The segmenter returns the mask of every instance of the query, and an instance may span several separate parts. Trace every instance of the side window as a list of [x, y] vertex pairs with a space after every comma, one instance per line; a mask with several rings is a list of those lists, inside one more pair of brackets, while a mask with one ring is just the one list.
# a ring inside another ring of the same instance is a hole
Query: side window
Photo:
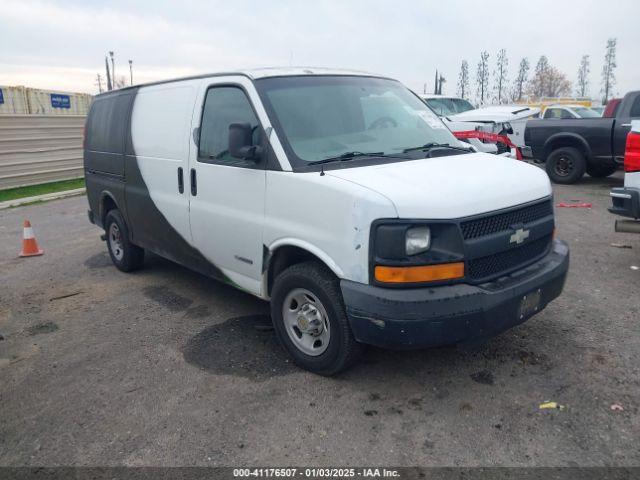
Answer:
[[120, 95], [111, 95], [104, 98], [99, 98], [93, 102], [87, 122], [86, 129], [86, 148], [90, 151], [114, 153], [123, 154], [125, 127], [127, 120], [130, 98], [130, 94], [122, 94]]
[[631, 108], [630, 113], [630, 117], [637, 118], [635, 117], [640, 118], [640, 95], [638, 95], [634, 101]]
[[545, 111], [544, 116], [543, 118], [547, 119], [548, 118], [557, 118], [557, 109], [551, 108], [547, 108]]
[[570, 111], [563, 109], [562, 108], [560, 118], [565, 119], [571, 119], [576, 118]]
[[255, 162], [231, 157], [228, 150], [228, 138], [229, 126], [234, 123], [248, 123], [253, 127], [254, 135], [254, 145], [259, 139], [259, 124], [250, 103], [243, 90], [237, 87], [213, 87], [209, 89], [206, 95], [201, 123], [198, 159], [201, 162], [241, 166], [255, 166]]

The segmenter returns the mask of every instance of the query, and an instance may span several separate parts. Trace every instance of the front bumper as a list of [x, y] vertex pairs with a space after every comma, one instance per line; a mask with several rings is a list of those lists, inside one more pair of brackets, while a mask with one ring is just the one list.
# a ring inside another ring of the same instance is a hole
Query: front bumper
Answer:
[[608, 210], [614, 214], [626, 217], [635, 218], [640, 218], [640, 189], [628, 187], [622, 187], [618, 188], [613, 188], [610, 193], [612, 200], [612, 207]]
[[[355, 337], [360, 342], [388, 348], [408, 349], [457, 344], [491, 337], [525, 321], [561, 294], [569, 265], [569, 249], [565, 242], [554, 240], [551, 251], [539, 261], [508, 276], [480, 285], [461, 284], [413, 289], [396, 289], [384, 288], [343, 280], [341, 286], [348, 318]], [[536, 311], [521, 315], [521, 306], [524, 296], [539, 291], [540, 297]]]

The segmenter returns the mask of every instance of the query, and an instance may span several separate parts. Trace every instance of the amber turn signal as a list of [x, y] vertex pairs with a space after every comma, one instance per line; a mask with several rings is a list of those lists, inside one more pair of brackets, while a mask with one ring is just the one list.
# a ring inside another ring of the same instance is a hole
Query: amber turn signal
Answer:
[[438, 281], [455, 279], [464, 277], [464, 262], [451, 263], [434, 265], [401, 267], [379, 266], [375, 266], [375, 279], [380, 282], [387, 283], [414, 283]]

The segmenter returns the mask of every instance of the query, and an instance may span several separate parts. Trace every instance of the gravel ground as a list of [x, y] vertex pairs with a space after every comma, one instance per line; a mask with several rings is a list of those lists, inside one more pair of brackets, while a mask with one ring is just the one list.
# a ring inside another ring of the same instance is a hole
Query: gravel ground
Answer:
[[[603, 180], [585, 179], [578, 185], [555, 188], [555, 201], [591, 201], [593, 208], [557, 208], [557, 236], [570, 242], [572, 261], [565, 293], [538, 316], [473, 351], [447, 348], [401, 353], [370, 348], [359, 365], [336, 378], [322, 378], [293, 367], [276, 342], [265, 303], [154, 256], [136, 274], [124, 274], [112, 267], [99, 231], [86, 220], [86, 198], [78, 197], [0, 211], [0, 432], [0, 465], [228, 465], [409, 465], [628, 466], [640, 464], [640, 302], [639, 297], [640, 271], [629, 268], [640, 263], [640, 236], [613, 233], [614, 217], [607, 212], [609, 188], [621, 184], [622, 174]], [[45, 256], [19, 260], [22, 219], [30, 218]], [[559, 402], [564, 409], [541, 410], [538, 405], [547, 400]], [[611, 243], [627, 244], [633, 248], [616, 248]]]

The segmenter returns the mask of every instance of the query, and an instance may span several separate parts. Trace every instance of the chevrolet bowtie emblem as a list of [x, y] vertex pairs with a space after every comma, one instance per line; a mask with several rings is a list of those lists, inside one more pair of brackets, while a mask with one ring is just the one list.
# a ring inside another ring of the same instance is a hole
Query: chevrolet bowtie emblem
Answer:
[[522, 228], [518, 228], [510, 237], [510, 243], [522, 244], [520, 243], [522, 243], [529, 237], [530, 231]]

